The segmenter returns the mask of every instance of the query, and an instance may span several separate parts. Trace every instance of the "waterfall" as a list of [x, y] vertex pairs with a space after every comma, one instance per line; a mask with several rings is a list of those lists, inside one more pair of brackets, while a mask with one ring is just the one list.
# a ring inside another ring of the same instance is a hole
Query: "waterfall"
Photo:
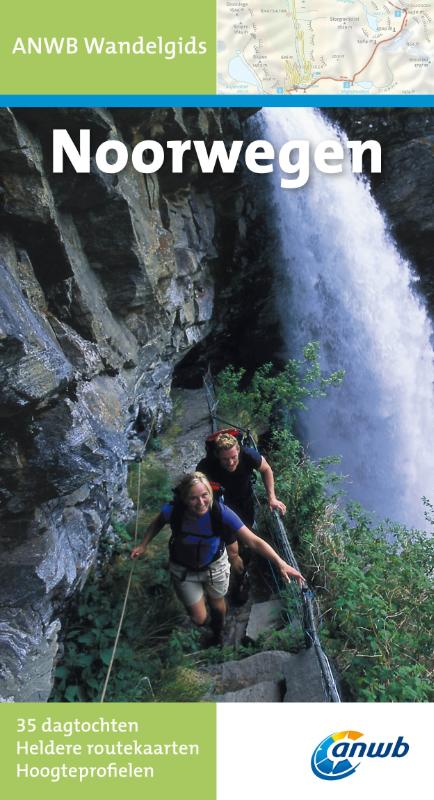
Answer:
[[[415, 292], [415, 276], [388, 233], [386, 223], [365, 181], [352, 175], [349, 168], [339, 175], [323, 175], [312, 167], [308, 183], [300, 189], [282, 190], [278, 173], [273, 179], [273, 203], [277, 213], [272, 222], [277, 230], [279, 252], [276, 256], [276, 294], [288, 357], [301, 357], [303, 345], [312, 340], [320, 341], [321, 365], [326, 372], [344, 368], [346, 373], [342, 387], [330, 389], [328, 398], [310, 401], [309, 409], [301, 414], [301, 429], [307, 450], [314, 458], [331, 455], [342, 456], [340, 471], [347, 477], [344, 485], [349, 497], [358, 501], [380, 518], [388, 517], [412, 527], [427, 528], [421, 496], [434, 500], [434, 372], [431, 324], [425, 307]], [[314, 109], [276, 109], [262, 111], [262, 136], [272, 142], [277, 150], [287, 139], [308, 139], [313, 147], [325, 139], [345, 138]]]

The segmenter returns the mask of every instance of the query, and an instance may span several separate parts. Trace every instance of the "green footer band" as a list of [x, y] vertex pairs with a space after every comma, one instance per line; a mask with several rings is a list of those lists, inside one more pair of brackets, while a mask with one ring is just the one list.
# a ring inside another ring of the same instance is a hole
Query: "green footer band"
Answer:
[[2, 765], [2, 790], [5, 796], [20, 800], [24, 798], [77, 798], [96, 798], [99, 791], [103, 791], [104, 800], [121, 797], [125, 791], [129, 800], [145, 797], [149, 800], [164, 800], [187, 797], [191, 800], [216, 800], [216, 707], [212, 704], [121, 704], [4, 704], [1, 709]]

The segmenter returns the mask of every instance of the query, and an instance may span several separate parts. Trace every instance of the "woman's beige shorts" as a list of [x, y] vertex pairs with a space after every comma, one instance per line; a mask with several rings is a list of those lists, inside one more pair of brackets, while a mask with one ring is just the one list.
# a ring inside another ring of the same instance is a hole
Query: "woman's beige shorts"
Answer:
[[210, 565], [205, 569], [197, 572], [189, 570], [173, 562], [169, 562], [169, 568], [176, 593], [186, 607], [190, 607], [199, 601], [203, 596], [205, 592], [210, 598], [220, 598], [226, 595], [229, 587], [230, 567], [226, 549], [221, 557]]

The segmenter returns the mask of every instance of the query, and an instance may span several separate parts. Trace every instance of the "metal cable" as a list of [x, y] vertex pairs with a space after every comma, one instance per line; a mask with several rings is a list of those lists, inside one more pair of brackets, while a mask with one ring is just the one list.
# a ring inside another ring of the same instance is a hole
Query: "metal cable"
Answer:
[[[339, 694], [330, 664], [328, 659], [322, 648], [318, 635], [314, 616], [313, 603], [314, 593], [307, 588], [302, 590], [304, 628], [307, 640], [314, 647], [321, 671], [324, 684], [326, 688], [327, 694], [333, 702], [342, 702]], [[278, 538], [281, 548], [285, 555], [283, 556], [295, 569], [299, 570], [297, 562], [289, 543], [285, 528], [277, 512], [273, 510], [273, 526], [278, 534]]]

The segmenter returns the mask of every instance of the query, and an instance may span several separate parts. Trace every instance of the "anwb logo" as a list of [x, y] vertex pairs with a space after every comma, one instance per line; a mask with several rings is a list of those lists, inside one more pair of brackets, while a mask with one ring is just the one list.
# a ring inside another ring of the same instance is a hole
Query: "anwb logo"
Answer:
[[410, 746], [404, 741], [403, 736], [398, 736], [395, 742], [373, 742], [369, 743], [358, 741], [365, 734], [355, 731], [344, 731], [328, 735], [314, 750], [311, 760], [311, 769], [317, 777], [326, 780], [338, 780], [352, 775], [360, 765], [364, 758], [401, 758], [407, 755]]

